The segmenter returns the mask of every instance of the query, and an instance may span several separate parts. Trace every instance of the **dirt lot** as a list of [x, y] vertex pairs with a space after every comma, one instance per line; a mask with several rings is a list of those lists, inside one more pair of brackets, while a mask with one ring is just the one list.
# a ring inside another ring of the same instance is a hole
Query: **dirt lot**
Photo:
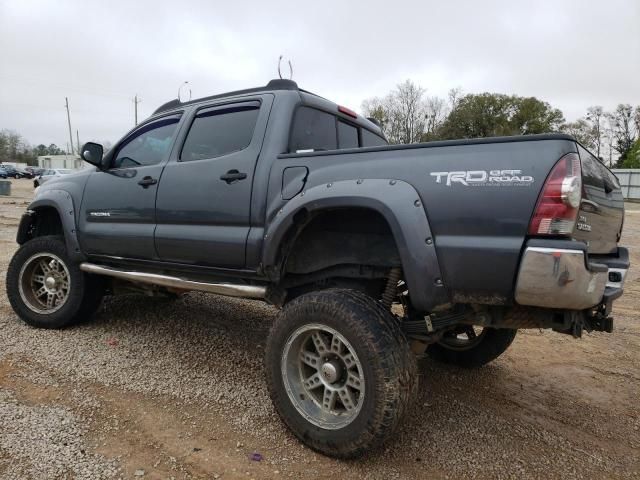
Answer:
[[[261, 366], [265, 335], [277, 311], [260, 303], [192, 293], [177, 301], [128, 296], [108, 299], [93, 322], [61, 331], [38, 331], [19, 322], [5, 298], [4, 281], [7, 264], [16, 247], [14, 240], [19, 218], [32, 196], [31, 181], [16, 180], [11, 197], [0, 197], [0, 478], [176, 478], [453, 478], [640, 478], [640, 271], [634, 266], [627, 280], [625, 296], [615, 305], [615, 333], [589, 333], [579, 340], [545, 331], [522, 331], [508, 352], [492, 364], [478, 371], [465, 371], [421, 361], [422, 393], [407, 423], [385, 449], [359, 461], [341, 462], [325, 458], [301, 446], [280, 423], [267, 396]], [[623, 243], [632, 248], [633, 265], [640, 265], [640, 205], [628, 205]], [[260, 462], [249, 459], [256, 452], [264, 457]]]

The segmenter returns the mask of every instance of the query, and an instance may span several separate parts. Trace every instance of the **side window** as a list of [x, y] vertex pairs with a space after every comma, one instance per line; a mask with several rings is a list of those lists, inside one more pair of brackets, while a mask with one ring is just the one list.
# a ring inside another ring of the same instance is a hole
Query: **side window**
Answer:
[[367, 147], [388, 145], [388, 143], [385, 139], [378, 135], [370, 131], [363, 128], [362, 131], [362, 147]]
[[133, 132], [120, 146], [112, 162], [111, 168], [122, 168], [144, 166], [152, 165], [160, 163], [165, 157], [169, 150], [179, 121], [179, 117], [173, 116], [150, 123]]
[[338, 141], [340, 149], [347, 148], [359, 148], [358, 137], [358, 129], [355, 127], [349, 124], [339, 120], [338, 123]]
[[332, 150], [337, 148], [336, 117], [328, 113], [308, 107], [299, 107], [296, 112], [293, 127], [291, 133], [289, 151], [293, 153], [302, 150]]
[[209, 109], [198, 113], [191, 126], [181, 152], [180, 161], [189, 161], [214, 158], [242, 150], [248, 146], [252, 139], [259, 111], [259, 105], [256, 101], [250, 104], [235, 106], [234, 107]]

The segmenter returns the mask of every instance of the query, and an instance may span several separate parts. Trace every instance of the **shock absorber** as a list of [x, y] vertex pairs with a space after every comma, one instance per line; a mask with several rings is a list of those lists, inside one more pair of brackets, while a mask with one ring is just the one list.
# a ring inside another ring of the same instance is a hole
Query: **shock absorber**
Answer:
[[398, 267], [394, 267], [390, 269], [388, 277], [386, 286], [382, 295], [382, 304], [387, 308], [391, 308], [391, 305], [397, 294], [397, 286], [402, 274], [402, 269]]

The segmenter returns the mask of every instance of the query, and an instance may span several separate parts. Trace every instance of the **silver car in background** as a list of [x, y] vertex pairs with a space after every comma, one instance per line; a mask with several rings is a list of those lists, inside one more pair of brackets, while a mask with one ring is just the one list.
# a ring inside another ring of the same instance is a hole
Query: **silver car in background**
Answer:
[[34, 188], [38, 187], [47, 181], [53, 178], [74, 173], [74, 170], [70, 169], [47, 169], [38, 177], [34, 181]]

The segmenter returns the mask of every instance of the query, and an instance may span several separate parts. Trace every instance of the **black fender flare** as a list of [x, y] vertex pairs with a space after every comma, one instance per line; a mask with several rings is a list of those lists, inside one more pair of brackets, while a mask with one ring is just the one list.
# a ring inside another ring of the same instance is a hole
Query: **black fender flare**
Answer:
[[343, 180], [315, 186], [302, 192], [285, 204], [274, 216], [268, 227], [264, 237], [263, 264], [264, 269], [280, 269], [281, 249], [287, 234], [294, 225], [294, 218], [298, 212], [305, 210], [309, 213], [315, 213], [323, 209], [357, 207], [375, 210], [383, 216], [390, 226], [400, 255], [405, 280], [408, 286], [412, 304], [417, 310], [427, 312], [439, 305], [449, 302], [449, 296], [443, 283], [436, 251], [435, 242], [421, 198], [413, 186], [406, 182], [392, 179], [357, 179]]
[[19, 225], [16, 239], [18, 244], [24, 244], [28, 239], [28, 231], [37, 214], [37, 209], [45, 207], [54, 208], [57, 212], [60, 218], [67, 248], [68, 255], [74, 260], [80, 261], [86, 259], [81, 251], [77, 235], [76, 216], [76, 212], [71, 194], [63, 190], [52, 189], [39, 193], [36, 198], [29, 206], [26, 213], [23, 215]]

